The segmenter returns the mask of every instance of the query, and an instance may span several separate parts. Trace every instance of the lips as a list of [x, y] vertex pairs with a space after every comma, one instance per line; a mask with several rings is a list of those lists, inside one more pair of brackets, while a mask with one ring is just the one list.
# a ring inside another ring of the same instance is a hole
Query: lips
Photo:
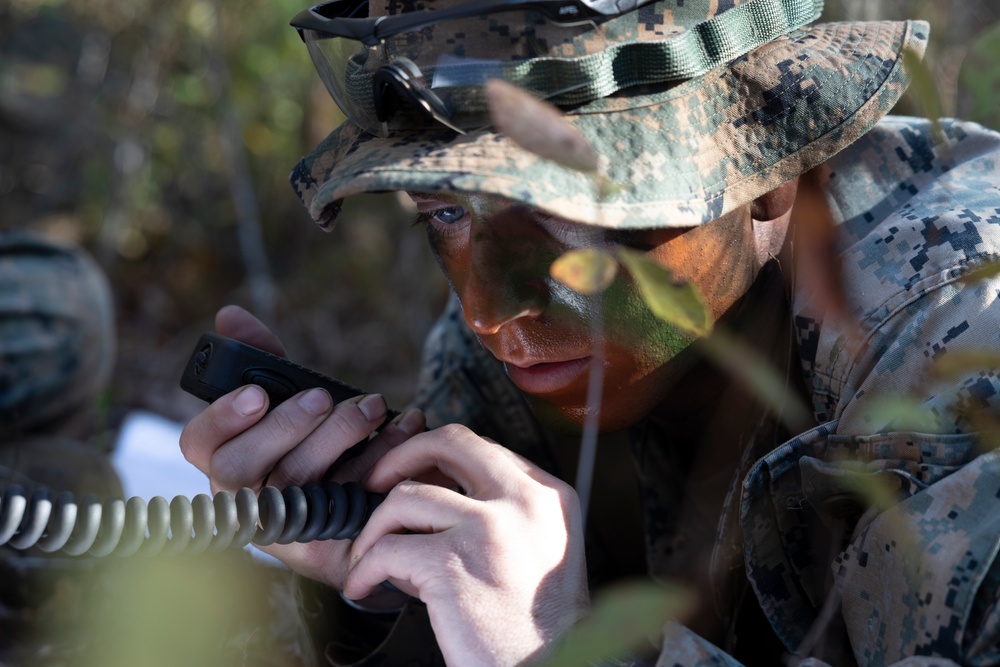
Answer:
[[564, 392], [569, 389], [573, 389], [581, 380], [585, 382], [591, 358], [586, 357], [556, 362], [538, 363], [523, 365], [518, 365], [512, 362], [504, 362], [507, 372], [512, 381], [523, 391], [529, 394], [542, 396]]

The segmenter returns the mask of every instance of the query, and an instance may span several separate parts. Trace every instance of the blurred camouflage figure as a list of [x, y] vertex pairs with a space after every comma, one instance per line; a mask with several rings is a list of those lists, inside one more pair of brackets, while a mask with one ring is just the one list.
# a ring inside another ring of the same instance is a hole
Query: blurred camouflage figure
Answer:
[[[81, 249], [64, 246], [23, 231], [0, 232], [0, 489], [16, 483], [28, 489], [43, 485], [57, 491], [72, 491], [78, 498], [87, 492], [103, 497], [123, 495], [120, 482], [108, 456], [110, 444], [101, 443], [97, 406], [114, 364], [116, 347], [113, 301], [106, 277], [94, 260]], [[60, 587], [76, 579], [84, 564], [33, 550], [18, 551], [4, 544], [0, 549], [0, 648], [10, 649], [6, 642], [25, 640], [33, 632], [55, 630], [36, 624], [40, 610]]]
[[92, 258], [81, 249], [65, 247], [26, 232], [11, 231], [0, 234], [0, 372], [0, 427], [7, 442], [13, 437], [39, 433], [56, 433], [72, 428], [72, 421], [94, 406], [96, 397], [104, 390], [114, 364], [116, 347], [113, 302], [107, 278]]
[[[267, 547], [303, 576], [301, 607], [323, 665], [525, 665], [544, 661], [590, 611], [589, 593], [628, 576], [684, 583], [698, 603], [629, 654], [591, 664], [679, 666], [752, 665], [970, 666], [1000, 664], [1000, 459], [988, 429], [1000, 413], [1000, 383], [995, 370], [971, 363], [941, 375], [938, 361], [1000, 348], [1000, 277], [988, 268], [1000, 257], [1000, 136], [975, 124], [890, 116], [930, 35], [924, 21], [818, 22], [823, 2], [812, 0], [476, 3], [344, 0], [312, 7], [293, 19], [326, 86], [348, 119], [293, 170], [292, 184], [319, 226], [332, 228], [345, 197], [365, 192], [406, 191], [455, 297], [429, 339], [415, 407], [372, 437], [363, 455], [332, 473], [336, 481], [360, 480], [387, 496], [355, 541]], [[221, 489], [322, 479], [340, 453], [378, 429], [387, 407], [377, 394], [335, 406], [319, 391], [306, 392], [268, 412], [262, 391], [249, 385], [218, 400], [188, 424], [180, 441], [186, 456]], [[594, 304], [550, 277], [551, 263], [571, 249], [631, 251], [670, 273], [660, 287], [686, 283], [702, 293], [710, 317], [783, 375], [784, 391], [771, 405], [703, 356], [695, 334], [653, 316], [633, 272], [619, 271]], [[499, 77], [563, 108], [565, 119], [524, 136], [595, 149], [595, 165], [576, 167], [490, 125], [486, 81]], [[590, 512], [585, 524], [572, 478], [582, 424], [598, 411], [601, 434]], [[243, 310], [226, 308], [216, 318], [220, 332], [284, 353], [275, 336]], [[880, 405], [914, 391], [920, 426]], [[604, 378], [599, 401], [589, 399], [592, 377]], [[812, 408], [793, 420], [796, 399]]]

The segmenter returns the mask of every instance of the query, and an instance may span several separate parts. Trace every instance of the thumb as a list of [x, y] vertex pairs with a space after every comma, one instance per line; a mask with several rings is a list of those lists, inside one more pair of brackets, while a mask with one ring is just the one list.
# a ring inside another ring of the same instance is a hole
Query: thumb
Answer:
[[227, 305], [219, 310], [215, 318], [215, 328], [218, 333], [279, 356], [287, 357], [287, 352], [277, 336], [262, 322], [248, 311], [236, 305]]

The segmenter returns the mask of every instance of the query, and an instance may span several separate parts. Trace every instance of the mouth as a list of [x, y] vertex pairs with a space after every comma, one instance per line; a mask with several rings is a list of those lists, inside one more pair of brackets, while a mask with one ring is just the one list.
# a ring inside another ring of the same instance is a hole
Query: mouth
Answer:
[[586, 357], [555, 362], [548, 362], [519, 365], [512, 362], [504, 362], [505, 367], [509, 376], [516, 386], [526, 393], [534, 395], [545, 395], [561, 392], [586, 379], [591, 357]]

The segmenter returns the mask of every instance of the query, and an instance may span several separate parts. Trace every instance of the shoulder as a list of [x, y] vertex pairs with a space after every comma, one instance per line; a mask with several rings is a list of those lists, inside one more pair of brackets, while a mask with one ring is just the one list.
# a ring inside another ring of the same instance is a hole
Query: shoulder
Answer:
[[890, 118], [822, 168], [830, 208], [838, 221], [845, 294], [858, 326], [854, 332], [820, 312], [807, 284], [795, 294], [793, 307], [805, 370], [819, 420], [840, 419], [841, 430], [853, 428], [849, 406], [865, 392], [906, 389], [925, 382], [930, 364], [949, 351], [999, 345], [1000, 308], [995, 304], [1000, 286], [996, 279], [973, 281], [967, 277], [976, 269], [996, 262], [1000, 256], [1000, 135], [975, 124], [944, 120], [936, 127], [928, 121], [908, 118]]

